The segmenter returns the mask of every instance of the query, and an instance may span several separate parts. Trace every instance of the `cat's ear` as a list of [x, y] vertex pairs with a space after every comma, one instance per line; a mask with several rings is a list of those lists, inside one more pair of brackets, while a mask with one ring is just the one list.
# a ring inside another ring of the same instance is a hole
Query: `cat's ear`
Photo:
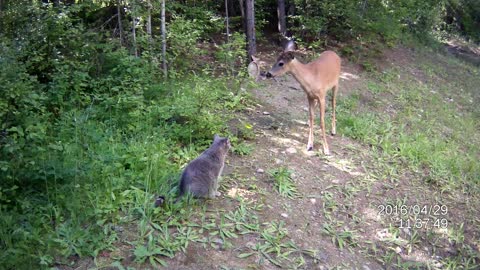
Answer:
[[214, 141], [216, 141], [221, 138], [217, 135], [219, 134], [215, 134], [214, 137]]

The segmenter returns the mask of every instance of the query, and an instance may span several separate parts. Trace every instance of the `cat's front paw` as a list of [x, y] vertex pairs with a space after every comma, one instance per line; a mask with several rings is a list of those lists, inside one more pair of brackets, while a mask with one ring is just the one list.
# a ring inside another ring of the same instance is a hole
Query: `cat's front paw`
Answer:
[[216, 193], [215, 191], [215, 196], [217, 197], [221, 196], [221, 193], [217, 191]]

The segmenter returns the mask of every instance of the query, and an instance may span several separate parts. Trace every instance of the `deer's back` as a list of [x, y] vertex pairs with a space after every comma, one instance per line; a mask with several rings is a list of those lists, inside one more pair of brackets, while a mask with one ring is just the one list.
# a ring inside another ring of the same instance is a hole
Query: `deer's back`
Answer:
[[337, 84], [339, 79], [341, 67], [341, 60], [339, 56], [335, 52], [331, 51], [325, 51], [315, 60], [308, 64], [310, 65], [316, 75], [319, 82], [323, 87], [330, 88]]

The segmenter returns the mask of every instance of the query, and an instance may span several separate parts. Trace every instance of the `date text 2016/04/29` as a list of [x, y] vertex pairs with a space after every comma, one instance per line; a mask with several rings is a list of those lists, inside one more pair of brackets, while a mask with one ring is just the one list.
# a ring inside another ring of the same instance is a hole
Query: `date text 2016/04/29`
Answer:
[[401, 216], [410, 215], [420, 215], [431, 216], [429, 215], [438, 216], [446, 216], [448, 213], [448, 207], [445, 205], [393, 205], [389, 204], [385, 205], [378, 205], [378, 215], [396, 216], [401, 215]]

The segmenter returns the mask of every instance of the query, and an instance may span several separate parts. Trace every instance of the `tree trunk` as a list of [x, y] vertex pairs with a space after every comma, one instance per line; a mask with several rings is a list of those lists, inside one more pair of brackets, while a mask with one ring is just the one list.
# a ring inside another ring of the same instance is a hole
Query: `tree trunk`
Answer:
[[151, 42], [152, 34], [152, 27], [151, 14], [152, 8], [151, 1], [149, 0], [147, 1], [148, 7], [147, 23], [146, 28], [147, 34], [149, 38], [150, 43]]
[[246, 29], [247, 47], [247, 51], [248, 57], [247, 62], [249, 62], [251, 58], [251, 56], [256, 54], [256, 44], [255, 31], [254, 4], [254, 0], [246, 0], [246, 8], [245, 12], [246, 24]]
[[278, 25], [278, 29], [280, 34], [283, 36], [287, 35], [286, 34], [286, 23], [285, 4], [285, 0], [277, 0], [278, 5], [277, 6]]
[[228, 0], [225, 0], [225, 4], [226, 20], [226, 32], [227, 37], [226, 39], [228, 44], [229, 40], [229, 34], [230, 36], [229, 29], [229, 17], [228, 4]]
[[[229, 28], [229, 9], [228, 0], [225, 0], [225, 4], [226, 22], [226, 42], [228, 46], [228, 50], [230, 51], [229, 38], [230, 33]], [[230, 70], [232, 75], [233, 73], [233, 61], [229, 61], [227, 60], [228, 58], [229, 57], [225, 56], [225, 61], [227, 66], [230, 65]], [[229, 62], [231, 63], [228, 63]]]
[[239, 0], [240, 9], [242, 21], [242, 26], [245, 31], [246, 31], [245, 22], [245, 13], [244, 0]]
[[123, 34], [122, 18], [121, 15], [121, 0], [117, 0], [117, 17], [118, 21], [119, 35], [120, 43], [123, 47], [123, 39], [124, 41]]
[[167, 71], [166, 52], [166, 35], [165, 16], [165, 0], [162, 0], [161, 13], [161, 25], [162, 45], [162, 59], [164, 75], [165, 79], [167, 76]]
[[228, 12], [230, 16], [236, 16], [236, 11], [234, 5], [234, 1], [228, 1]]
[[132, 35], [133, 45], [134, 53], [135, 57], [138, 57], [137, 43], [136, 40], [136, 17], [134, 16], [132, 16]]

